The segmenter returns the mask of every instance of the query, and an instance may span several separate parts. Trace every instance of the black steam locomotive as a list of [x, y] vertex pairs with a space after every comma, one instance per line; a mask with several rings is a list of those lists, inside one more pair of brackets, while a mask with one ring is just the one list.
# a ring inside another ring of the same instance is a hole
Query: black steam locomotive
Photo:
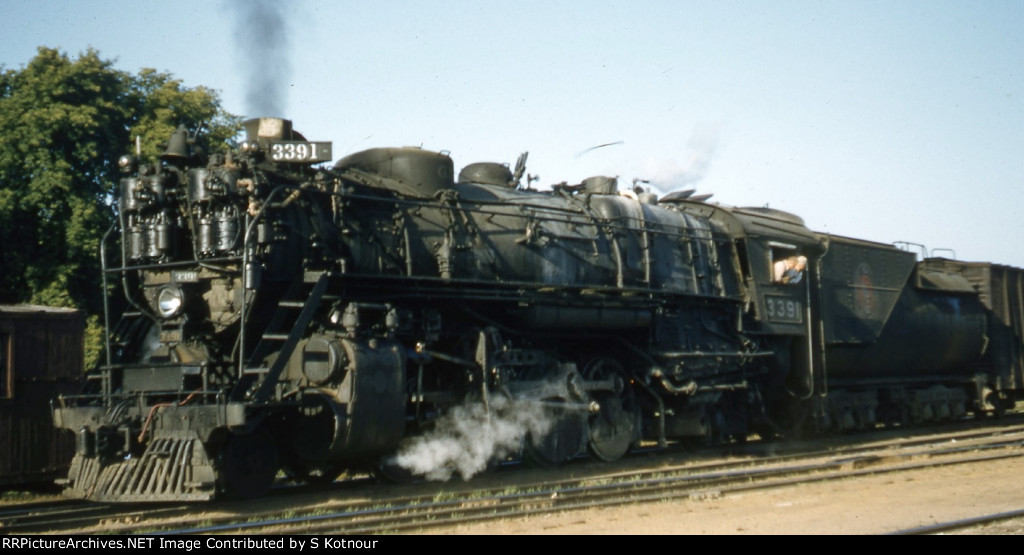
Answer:
[[456, 176], [449, 156], [414, 148], [373, 149], [346, 156], [330, 168], [331, 144], [308, 141], [285, 120], [266, 118], [246, 122], [247, 140], [231, 152], [206, 156], [183, 128], [174, 133], [161, 160], [146, 164], [123, 156], [118, 223], [104, 244], [104, 274], [117, 295], [109, 304], [108, 360], [90, 376], [86, 393], [57, 400], [55, 423], [76, 433], [77, 452], [65, 485], [68, 496], [115, 501], [208, 499], [220, 493], [254, 497], [267, 490], [280, 470], [301, 481], [330, 481], [346, 469], [368, 469], [387, 477], [411, 471], [409, 441], [432, 437], [459, 407], [475, 407], [485, 424], [526, 414], [530, 421], [484, 458], [518, 455], [542, 465], [554, 465], [585, 452], [612, 461], [642, 440], [663, 444], [682, 437], [718, 441], [785, 434], [802, 429], [838, 430], [928, 421], [1003, 410], [1017, 398], [1024, 377], [1022, 271], [1009, 267], [918, 256], [897, 247], [810, 232], [799, 217], [772, 209], [722, 207], [686, 190], [660, 198], [642, 191], [620, 191], [614, 178], [597, 177], [539, 192], [523, 186], [525, 155], [514, 165], [471, 163]]

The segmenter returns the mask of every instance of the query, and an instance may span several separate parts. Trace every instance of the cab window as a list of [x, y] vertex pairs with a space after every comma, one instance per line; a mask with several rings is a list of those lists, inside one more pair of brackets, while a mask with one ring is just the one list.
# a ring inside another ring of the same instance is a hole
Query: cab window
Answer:
[[801, 283], [805, 277], [807, 266], [807, 257], [799, 253], [796, 249], [792, 249], [780, 247], [772, 247], [771, 253], [772, 282], [779, 284], [794, 284]]

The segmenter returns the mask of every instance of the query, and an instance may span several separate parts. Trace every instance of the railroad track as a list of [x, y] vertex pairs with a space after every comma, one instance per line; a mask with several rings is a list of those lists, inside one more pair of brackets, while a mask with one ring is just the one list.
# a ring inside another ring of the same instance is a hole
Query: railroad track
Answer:
[[[340, 483], [324, 491], [312, 492], [307, 488], [282, 489], [256, 507], [251, 503], [215, 503], [202, 505], [200, 521], [196, 522], [197, 505], [104, 505], [69, 502], [0, 511], [0, 533], [231, 534], [287, 533], [298, 534], [346, 534], [407, 533], [474, 522], [684, 498], [707, 498], [760, 489], [777, 488], [818, 481], [847, 479], [867, 474], [903, 472], [942, 465], [954, 465], [1024, 456], [1024, 423], [987, 430], [960, 430], [907, 438], [892, 434], [884, 438], [825, 450], [801, 448], [784, 443], [756, 443], [732, 448], [730, 458], [665, 464], [659, 456], [650, 461], [661, 466], [614, 472], [590, 472], [586, 477], [513, 485], [486, 485], [500, 480], [500, 476], [474, 484], [427, 484], [394, 488], [400, 495], [382, 494], [380, 485], [357, 481]], [[423, 493], [401, 496], [410, 488]]]
[[942, 535], [963, 534], [978, 535], [982, 534], [991, 535], [1020, 535], [1024, 529], [1024, 509], [986, 515], [917, 527], [893, 532], [889, 535]]

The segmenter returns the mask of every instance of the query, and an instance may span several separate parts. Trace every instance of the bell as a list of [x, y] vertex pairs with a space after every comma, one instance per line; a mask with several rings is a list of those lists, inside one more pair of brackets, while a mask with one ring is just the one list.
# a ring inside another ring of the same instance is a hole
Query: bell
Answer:
[[182, 124], [173, 132], [167, 144], [165, 151], [160, 157], [163, 160], [186, 160], [190, 158], [188, 142], [188, 131]]

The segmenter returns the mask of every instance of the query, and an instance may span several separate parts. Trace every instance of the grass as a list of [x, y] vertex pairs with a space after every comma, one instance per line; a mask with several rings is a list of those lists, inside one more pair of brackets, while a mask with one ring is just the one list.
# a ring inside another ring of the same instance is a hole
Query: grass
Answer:
[[433, 502], [437, 503], [456, 500], [456, 496], [454, 493], [446, 491], [436, 493], [433, 498]]

